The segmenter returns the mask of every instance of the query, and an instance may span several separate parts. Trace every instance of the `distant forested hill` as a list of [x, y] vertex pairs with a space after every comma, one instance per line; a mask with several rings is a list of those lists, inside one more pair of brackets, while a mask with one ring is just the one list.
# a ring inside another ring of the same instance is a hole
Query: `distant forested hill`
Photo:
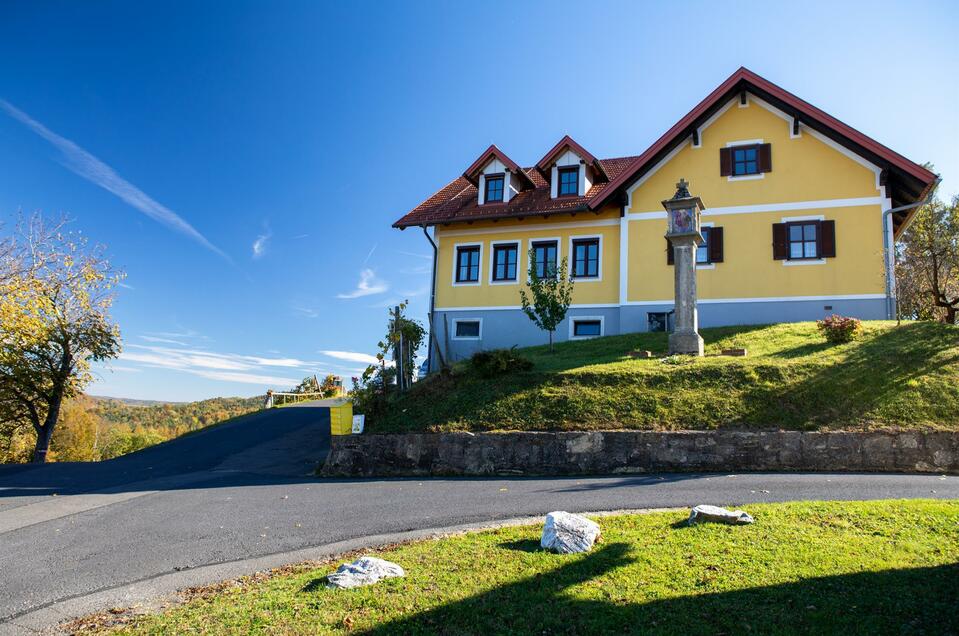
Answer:
[[[100, 397], [83, 395], [66, 403], [52, 441], [49, 459], [56, 461], [93, 461], [115, 457], [159, 443], [188, 432], [257, 410], [263, 406], [264, 396], [215, 398], [189, 403], [170, 403]], [[24, 425], [5, 439], [0, 439], [0, 462], [24, 462], [29, 460], [35, 440], [32, 428]]]

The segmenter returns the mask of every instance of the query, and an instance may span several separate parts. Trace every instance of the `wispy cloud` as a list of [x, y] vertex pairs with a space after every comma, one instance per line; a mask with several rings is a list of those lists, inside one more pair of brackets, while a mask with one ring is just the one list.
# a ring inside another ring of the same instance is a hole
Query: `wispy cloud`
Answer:
[[117, 285], [122, 288], [129, 290], [134, 290], [137, 289], [133, 286], [129, 284], [121, 282], [118, 282]]
[[375, 356], [359, 352], [327, 350], [323, 350], [318, 352], [326, 356], [338, 359], [369, 364], [377, 364], [378, 360]]
[[432, 260], [432, 256], [430, 254], [416, 253], [405, 251], [400, 250], [396, 250], [397, 253], [404, 255], [423, 259]]
[[146, 332], [148, 336], [156, 337], [169, 338], [180, 340], [188, 339], [189, 340], [208, 340], [210, 338], [192, 329], [181, 328], [179, 331]]
[[368, 253], [364, 260], [362, 264], [365, 266], [368, 262], [377, 248], [378, 244], [374, 244], [373, 246]]
[[338, 294], [336, 298], [347, 299], [352, 299], [386, 292], [390, 288], [387, 283], [377, 278], [374, 271], [368, 267], [360, 271], [360, 279], [355, 289], [349, 292]]
[[209, 379], [231, 382], [277, 386], [293, 385], [300, 379], [276, 375], [269, 374], [268, 368], [280, 368], [294, 370], [304, 374], [311, 372], [321, 373], [317, 363], [292, 358], [270, 357], [211, 352], [203, 350], [165, 346], [128, 344], [128, 349], [120, 355], [120, 362], [135, 363], [148, 367], [188, 373]]
[[313, 309], [308, 307], [298, 306], [293, 306], [292, 309], [296, 316], [308, 318], [313, 319], [319, 317], [319, 312]]
[[124, 179], [111, 167], [72, 141], [57, 134], [8, 102], [0, 98], [0, 106], [7, 114], [27, 127], [58, 149], [63, 155], [66, 167], [81, 177], [106, 190], [149, 217], [175, 231], [187, 236], [201, 245], [229, 261], [229, 257], [214, 245], [174, 211], [157, 202], [137, 187]]
[[252, 245], [252, 258], [257, 259], [264, 255], [266, 251], [268, 242], [272, 237], [272, 231], [267, 227], [263, 233], [257, 236]]
[[183, 346], [188, 346], [187, 343], [169, 338], [160, 337], [145, 335], [141, 335], [140, 338], [145, 341], [154, 343], [171, 344]]

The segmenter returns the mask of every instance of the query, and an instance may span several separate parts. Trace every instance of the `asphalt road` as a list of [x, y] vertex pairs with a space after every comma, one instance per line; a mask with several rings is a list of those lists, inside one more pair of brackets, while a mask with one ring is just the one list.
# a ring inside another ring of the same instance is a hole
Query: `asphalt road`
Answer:
[[119, 604], [131, 604], [181, 588], [348, 549], [420, 535], [420, 531], [544, 514], [553, 510], [587, 511], [676, 507], [707, 503], [730, 505], [806, 499], [857, 500], [887, 498], [959, 498], [959, 477], [931, 475], [815, 474], [678, 474], [587, 478], [541, 478], [326, 480], [310, 476], [329, 445], [328, 413], [325, 409], [297, 407], [263, 412], [116, 460], [95, 464], [55, 464], [38, 467], [0, 467], [0, 624], [0, 631], [32, 629], [64, 618]]

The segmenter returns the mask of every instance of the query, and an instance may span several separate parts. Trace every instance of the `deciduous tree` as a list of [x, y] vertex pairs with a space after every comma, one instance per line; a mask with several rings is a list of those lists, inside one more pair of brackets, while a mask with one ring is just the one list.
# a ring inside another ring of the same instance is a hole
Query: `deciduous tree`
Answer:
[[112, 290], [122, 276], [104, 258], [102, 248], [89, 246], [83, 237], [62, 231], [61, 225], [47, 226], [38, 214], [21, 221], [18, 231], [8, 241], [9, 249], [0, 265], [0, 317], [3, 327], [0, 331], [0, 421], [21, 425], [28, 422], [37, 434], [33, 462], [44, 462], [65, 399], [77, 395], [90, 380], [90, 362], [116, 357], [120, 350], [119, 329], [110, 321], [109, 312], [113, 299]]
[[959, 314], [959, 197], [955, 197], [949, 204], [937, 200], [919, 209], [915, 218], [903, 236], [899, 246], [896, 271], [897, 291], [900, 314], [907, 317], [921, 319], [936, 319], [955, 325]]
[[557, 272], [555, 265], [546, 269], [543, 278], [539, 276], [536, 268], [535, 251], [531, 249], [528, 256], [529, 268], [528, 272], [530, 296], [521, 288], [520, 295], [523, 311], [536, 326], [549, 333], [549, 352], [553, 351], [554, 332], [560, 323], [565, 319], [572, 297], [574, 283], [571, 274], [564, 277], [563, 273], [568, 272], [567, 259], [563, 258]]

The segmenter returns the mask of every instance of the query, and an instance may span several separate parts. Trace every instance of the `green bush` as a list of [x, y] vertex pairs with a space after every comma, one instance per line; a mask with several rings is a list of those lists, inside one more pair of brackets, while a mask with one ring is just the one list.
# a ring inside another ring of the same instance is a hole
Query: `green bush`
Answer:
[[861, 321], [855, 318], [841, 316], [835, 314], [817, 322], [817, 326], [819, 330], [829, 342], [836, 343], [845, 343], [850, 342], [858, 338], [862, 332], [862, 326]]
[[515, 351], [516, 347], [510, 348], [475, 352], [470, 361], [471, 367], [481, 376], [487, 378], [495, 378], [506, 374], [531, 370], [533, 366], [532, 361], [519, 355]]

